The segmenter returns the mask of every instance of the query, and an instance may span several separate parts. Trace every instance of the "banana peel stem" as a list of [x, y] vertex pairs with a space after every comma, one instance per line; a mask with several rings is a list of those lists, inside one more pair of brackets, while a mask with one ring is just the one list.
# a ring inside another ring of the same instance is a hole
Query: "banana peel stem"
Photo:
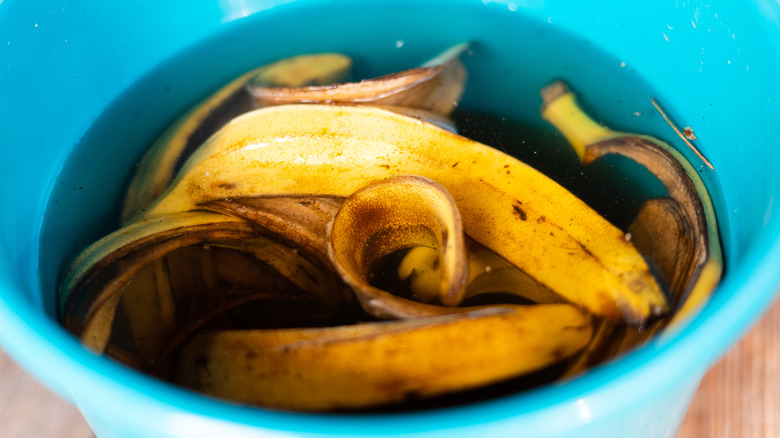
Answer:
[[562, 81], [557, 81], [545, 87], [541, 92], [543, 102], [541, 112], [541, 117], [551, 123], [569, 142], [581, 161], [585, 159], [586, 146], [588, 146], [619, 134], [597, 123], [584, 112], [579, 106], [574, 95]]

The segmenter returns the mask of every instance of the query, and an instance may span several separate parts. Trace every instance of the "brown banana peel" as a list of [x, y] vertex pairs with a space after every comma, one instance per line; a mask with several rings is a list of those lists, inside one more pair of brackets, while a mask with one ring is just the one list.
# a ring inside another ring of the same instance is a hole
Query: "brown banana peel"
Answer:
[[[661, 277], [665, 280], [675, 301], [679, 303], [682, 296], [689, 288], [690, 278], [685, 275], [690, 272], [690, 266], [694, 261], [694, 230], [685, 217], [679, 204], [671, 198], [663, 197], [645, 201], [628, 230], [636, 247], [654, 261]], [[571, 361], [565, 375], [577, 375], [609, 359], [617, 356], [645, 342], [669, 324], [670, 317], [652, 322], [641, 330], [604, 320], [596, 321], [593, 339], [586, 348]]]
[[370, 104], [403, 108], [417, 108], [435, 114], [446, 116], [450, 114], [461, 97], [465, 80], [465, 69], [459, 60], [455, 59], [446, 63], [433, 66], [416, 68], [369, 80], [352, 83], [338, 84], [326, 87], [305, 87], [292, 89], [265, 87], [250, 87], [250, 93], [259, 106], [267, 106], [297, 103], [360, 104]]
[[424, 398], [480, 386], [520, 375], [562, 360], [580, 350], [591, 337], [591, 326], [588, 317], [570, 304], [526, 306], [499, 306], [458, 314], [326, 328], [212, 332], [198, 335], [183, 349], [175, 379], [178, 383], [216, 397], [229, 398], [240, 403], [257, 404], [272, 408], [312, 411], [345, 410], [397, 403], [412, 398]]
[[399, 176], [371, 183], [350, 195], [344, 202], [330, 225], [327, 242], [328, 253], [336, 270], [353, 289], [365, 308], [370, 308], [374, 302], [388, 303], [388, 293], [370, 285], [368, 279], [373, 269], [381, 258], [399, 250], [422, 246], [426, 246], [437, 249], [441, 273], [439, 285], [429, 296], [419, 296], [417, 300], [427, 303], [441, 303], [451, 306], [456, 305], [461, 301], [468, 277], [463, 231], [459, 211], [454, 201], [443, 187], [430, 179], [414, 176]]
[[284, 59], [252, 70], [233, 80], [187, 112], [169, 127], [144, 155], [129, 186], [123, 205], [122, 217], [123, 221], [139, 213], [161, 192], [165, 189], [174, 176], [176, 167], [187, 155], [232, 118], [257, 107], [246, 90], [247, 85], [251, 80], [256, 86], [297, 87], [315, 84], [329, 84], [346, 80], [353, 64], [350, 58], [340, 54], [325, 53], [321, 54], [302, 55]]
[[[327, 228], [344, 202], [344, 198], [322, 197], [285, 197], [271, 196], [267, 197], [219, 200], [201, 204], [202, 208], [238, 217], [265, 228], [282, 240], [305, 250], [330, 266], [333, 259], [328, 255]], [[510, 263], [465, 235], [468, 278], [465, 292], [462, 299], [489, 293], [507, 293], [520, 296], [537, 303], [548, 304], [566, 302], [561, 297], [539, 283]], [[378, 318], [408, 318], [461, 312], [474, 309], [456, 309], [423, 303], [398, 296], [392, 291], [378, 291], [365, 276], [352, 275], [353, 289], [358, 297], [362, 299], [368, 312]], [[400, 246], [412, 247], [399, 266], [399, 280], [404, 281], [411, 277], [412, 291], [431, 297], [437, 296], [440, 290], [441, 274], [438, 250], [430, 246], [414, 246], [417, 242], [408, 242]], [[409, 208], [404, 198], [393, 202], [384, 198], [385, 209], [391, 210]], [[385, 180], [385, 184], [396, 184], [403, 185], [418, 178], [402, 177]], [[346, 230], [350, 234], [363, 228], [359, 224]], [[422, 278], [430, 279], [427, 286], [419, 286]], [[410, 223], [403, 223], [401, 231], [410, 227]], [[424, 288], [430, 292], [421, 292]]]
[[[84, 343], [94, 350], [103, 353], [111, 336], [113, 318], [120, 300], [134, 280], [146, 269], [154, 268], [155, 262], [181, 248], [204, 244], [241, 251], [252, 255], [320, 303], [320, 311], [327, 313], [338, 313], [351, 298], [342, 285], [321, 263], [310, 261], [300, 249], [282, 244], [248, 222], [220, 214], [207, 212], [191, 212], [162, 217], [127, 226], [105, 237], [88, 248], [71, 265], [61, 287], [64, 324], [68, 329], [81, 338]], [[220, 297], [221, 303], [215, 307], [228, 308], [256, 298], [254, 290], [246, 289], [244, 293]], [[156, 293], [158, 289], [146, 282], [139, 284], [144, 293]], [[106, 269], [120, 261], [123, 265], [116, 273]], [[142, 306], [135, 306], [135, 314], [145, 311]], [[92, 284], [98, 275], [104, 276], [96, 285]], [[171, 320], [163, 318], [162, 325], [169, 325]]]
[[333, 197], [307, 197], [265, 196], [214, 200], [201, 204], [200, 208], [217, 212], [236, 217], [262, 227], [287, 242], [302, 249], [325, 263], [330, 264], [330, 259], [327, 253], [326, 237], [328, 224], [332, 221], [345, 199]]
[[209, 228], [219, 224], [228, 224], [237, 228], [250, 229], [246, 225], [232, 217], [213, 213], [189, 212], [178, 215], [157, 217], [152, 219], [141, 221], [120, 229], [106, 236], [83, 250], [71, 263], [66, 270], [60, 283], [59, 305], [60, 317], [66, 320], [73, 316], [74, 306], [84, 306], [74, 301], [86, 301], [91, 302], [95, 299], [74, 298], [73, 291], [80, 290], [101, 271], [121, 258], [129, 255], [137, 248], [155, 241], [157, 233], [171, 233], [171, 235], [182, 236], [192, 231]]

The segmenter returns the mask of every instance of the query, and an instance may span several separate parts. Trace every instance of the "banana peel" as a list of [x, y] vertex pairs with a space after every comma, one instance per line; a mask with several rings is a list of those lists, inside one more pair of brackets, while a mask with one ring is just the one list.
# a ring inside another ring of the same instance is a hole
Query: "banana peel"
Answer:
[[[463, 294], [461, 304], [467, 303], [469, 299], [486, 295], [513, 295], [538, 304], [552, 304], [566, 302], [561, 296], [536, 281], [526, 273], [483, 246], [466, 236], [465, 241], [468, 276], [465, 290]], [[405, 254], [398, 266], [397, 273], [399, 279], [410, 283], [410, 291], [415, 296], [433, 295], [441, 280], [441, 272], [438, 252], [433, 248], [426, 246], [415, 246]]]
[[[144, 270], [155, 269], [155, 262], [179, 249], [196, 245], [207, 245], [241, 251], [264, 263], [317, 302], [319, 311], [328, 314], [337, 314], [353, 297], [343, 285], [326, 267], [297, 248], [284, 245], [260, 229], [245, 221], [213, 212], [188, 212], [137, 223], [120, 229], [90, 246], [71, 264], [61, 285], [62, 313], [65, 326], [95, 352], [105, 352], [112, 334], [112, 326], [118, 306], [130, 287], [144, 294], [158, 293], [157, 284], [149, 285], [149, 277], [143, 275]], [[237, 294], [235, 290], [217, 295], [218, 302], [209, 308], [225, 310], [247, 301], [254, 300], [264, 292], [248, 285]], [[137, 316], [149, 312], [144, 305], [132, 305], [132, 293], [126, 302], [136, 324], [149, 332], [159, 332], [158, 326], [168, 327], [171, 319], [160, 317], [160, 324], [144, 324], [144, 318], [152, 315]], [[208, 259], [200, 272], [199, 288], [216, 289], [215, 280], [209, 281], [209, 270], [215, 269]], [[221, 263], [224, 276], [250, 281], [251, 275], [239, 270], [231, 275], [229, 269], [235, 263]], [[167, 343], [161, 347], [156, 345], [152, 350], [160, 355]], [[119, 270], [109, 269], [118, 263], [123, 264]], [[150, 299], [148, 295], [140, 295], [141, 301]], [[156, 354], [147, 354], [144, 359], [154, 358]]]
[[142, 158], [128, 189], [123, 205], [122, 216], [123, 220], [131, 217], [141, 211], [169, 184], [175, 173], [176, 167], [188, 153], [196, 148], [212, 134], [235, 116], [253, 109], [257, 108], [246, 89], [248, 83], [252, 82], [255, 87], [298, 87], [317, 84], [324, 85], [346, 80], [352, 67], [352, 60], [345, 55], [334, 53], [299, 55], [256, 68], [236, 78], [184, 114], [171, 125], [150, 148]]
[[557, 81], [542, 90], [542, 117], [552, 123], [568, 140], [585, 166], [609, 154], [622, 155], [644, 166], [662, 182], [668, 192], [668, 196], [645, 201], [627, 232], [636, 247], [651, 260], [667, 286], [672, 299], [673, 312], [667, 317], [654, 321], [642, 330], [637, 330], [606, 320], [597, 322], [593, 339], [586, 349], [573, 360], [566, 371], [566, 375], [576, 375], [615, 356], [634, 348], [662, 330], [690, 319], [707, 301], [716, 287], [723, 273], [723, 258], [717, 221], [710, 194], [695, 167], [675, 149], [663, 142], [651, 137], [613, 131], [597, 123], [584, 112], [565, 83]]
[[[685, 277], [694, 261], [694, 232], [681, 210], [679, 204], [671, 198], [663, 197], [646, 201], [629, 227], [628, 232], [632, 237], [632, 241], [640, 251], [654, 261], [661, 278], [664, 279], [675, 302], [679, 303], [682, 296], [688, 290], [690, 278]], [[639, 330], [621, 324], [603, 320], [595, 321], [594, 337], [589, 345], [568, 364], [565, 375], [570, 376], [580, 374], [645, 342], [667, 326], [677, 316], [670, 316], [653, 322]]]
[[[533, 297], [536, 302], [564, 302], [560, 297], [532, 280], [529, 276], [463, 234], [460, 213], [449, 193], [435, 181], [416, 176], [399, 176], [378, 181], [360, 189], [348, 197], [329, 226], [327, 244], [328, 254], [335, 269], [351, 287], [367, 312], [379, 318], [412, 318], [460, 311], [447, 306], [458, 306], [470, 294], [501, 292]], [[403, 281], [414, 274], [411, 284], [414, 302], [377, 287], [369, 280], [380, 259], [398, 251], [410, 249], [398, 267], [399, 279]]]
[[[707, 301], [717, 285], [723, 273], [723, 258], [716, 215], [710, 194], [695, 167], [678, 151], [666, 143], [654, 138], [635, 134], [616, 132], [597, 123], [586, 114], [578, 104], [574, 95], [565, 83], [557, 81], [542, 89], [542, 117], [554, 125], [568, 140], [585, 166], [609, 154], [622, 155], [645, 167], [661, 181], [674, 204], [667, 203], [654, 210], [668, 220], [675, 222], [674, 228], [681, 237], [681, 241], [668, 243], [675, 247], [662, 249], [666, 253], [673, 253], [678, 245], [692, 245], [691, 253], [683, 263], [675, 263], [676, 271], [667, 277], [675, 284], [675, 321], [681, 321], [689, 317]], [[658, 246], [648, 245], [649, 254], [655, 254], [660, 263], [668, 265], [676, 262], [663, 260], [666, 256], [658, 257]], [[665, 232], [657, 228], [653, 233], [657, 237]], [[648, 219], [641, 219], [642, 223], [648, 223]], [[643, 217], [653, 218], [652, 214]]]
[[171, 181], [179, 164], [197, 147], [232, 118], [256, 108], [293, 103], [344, 103], [377, 105], [454, 130], [454, 126], [447, 118], [457, 104], [465, 88], [466, 70], [459, 58], [469, 45], [463, 42], [450, 48], [419, 67], [359, 82], [344, 82], [352, 68], [352, 60], [345, 55], [334, 53], [301, 55], [288, 58], [255, 69], [235, 79], [179, 118], [171, 127], [167, 129], [143, 157], [128, 189], [121, 216], [125, 222], [142, 211]]
[[302, 249], [324, 263], [330, 264], [330, 257], [328, 256], [326, 239], [328, 226], [337, 213], [345, 198], [332, 197], [268, 196], [266, 197], [243, 197], [227, 199], [219, 199], [201, 204], [202, 209], [221, 213], [245, 220], [257, 226], [262, 227], [290, 244]]
[[456, 57], [443, 63], [424, 67], [420, 67], [364, 81], [322, 87], [280, 88], [262, 86], [258, 87], [249, 86], [249, 91], [259, 107], [295, 103], [322, 103], [337, 104], [354, 103], [420, 109], [437, 115], [448, 116], [452, 111], [461, 97], [466, 76], [465, 68]]
[[642, 257], [619, 230], [558, 184], [529, 166], [492, 148], [419, 121], [377, 108], [352, 106], [286, 105], [260, 109], [238, 117], [204, 143], [183, 166], [177, 178], [140, 219], [159, 215], [192, 210], [215, 200], [279, 195], [346, 197], [362, 187], [375, 181], [403, 174], [417, 175], [437, 181], [452, 195], [461, 213], [464, 232], [566, 299], [602, 317], [638, 325], [667, 311], [666, 299]]
[[457, 305], [461, 300], [468, 278], [464, 237], [459, 210], [451, 196], [441, 185], [429, 179], [416, 176], [399, 176], [372, 183], [356, 191], [345, 200], [328, 229], [328, 253], [336, 270], [351, 287], [370, 313], [374, 303], [382, 303], [385, 310], [389, 298], [388, 293], [369, 284], [368, 280], [373, 268], [381, 258], [399, 250], [420, 246], [437, 248], [441, 278], [439, 285], [431, 294], [417, 297], [424, 303], [436, 302], [451, 306]]
[[311, 411], [349, 410], [389, 404], [482, 386], [533, 371], [566, 358], [580, 350], [591, 337], [590, 319], [573, 305], [551, 305], [491, 307], [466, 313], [334, 327], [302, 329], [206, 332], [198, 335], [183, 348], [174, 379], [177, 383], [213, 396], [279, 409]]
[[[665, 295], [637, 247], [655, 261], [671, 288], [678, 317], [709, 293], [713, 275], [720, 276], [719, 242], [713, 244], [710, 197], [701, 203], [703, 182], [688, 175], [692, 167], [668, 148], [647, 146], [653, 139], [633, 136], [633, 146], [625, 149], [623, 136], [598, 126], [576, 107], [568, 90], [545, 89], [544, 115], [570, 137], [585, 164], [611, 152], [626, 155], [660, 173], [661, 165], [672, 166], [660, 176], [671, 196], [646, 203], [626, 236], [561, 186], [514, 158], [460, 136], [447, 118], [463, 92], [465, 70], [458, 58], [466, 47], [460, 44], [419, 68], [367, 81], [333, 85], [348, 70], [349, 60], [341, 55], [320, 55], [325, 70], [277, 79], [312, 60], [294, 58], [243, 75], [181, 118], [147, 154], [128, 192], [123, 218], [126, 226], [87, 249], [70, 267], [63, 283], [60, 303], [65, 324], [90, 348], [147, 371], [214, 396], [275, 408], [311, 411], [363, 409], [485, 386], [568, 360], [570, 373], [620, 352], [672, 319], [656, 320], [670, 309]], [[264, 306], [266, 316], [290, 303], [299, 310], [289, 328], [233, 329], [229, 313], [253, 303]], [[371, 285], [372, 270], [381, 258], [400, 250], [408, 251], [398, 268], [399, 280], [410, 282], [419, 303], [390, 294]], [[371, 317], [402, 320], [303, 328], [301, 319], [323, 323], [354, 303], [346, 283]], [[468, 298], [491, 293], [513, 293], [540, 304], [461, 307]], [[194, 260], [203, 268], [189, 279], [171, 265]], [[274, 275], [245, 267], [258, 263], [271, 269]], [[626, 327], [648, 327], [643, 335]]]
[[[304, 250], [335, 270], [333, 248], [338, 247], [351, 258], [350, 252], [372, 251], [376, 252], [366, 264], [369, 274], [356, 274], [354, 268], [349, 275], [352, 288], [368, 313], [379, 318], [408, 318], [455, 313], [473, 309], [450, 308], [435, 304], [427, 304], [400, 296], [395, 291], [378, 289], [369, 279], [377, 259], [397, 248], [411, 248], [398, 267], [398, 281], [410, 281], [412, 292], [430, 298], [437, 297], [441, 289], [441, 266], [438, 262], [439, 250], [435, 247], [435, 232], [429, 229], [430, 239], [429, 246], [416, 246], [421, 242], [405, 238], [416, 220], [393, 225], [386, 223], [382, 228], [387, 230], [382, 237], [395, 239], [396, 246], [382, 250], [354, 245], [354, 250], [329, 234], [328, 230], [345, 200], [333, 197], [295, 197], [272, 196], [218, 200], [202, 204], [202, 208], [241, 218], [266, 229], [280, 239]], [[468, 275], [465, 293], [459, 301], [483, 294], [499, 293], [516, 295], [539, 304], [563, 303], [565, 300], [507, 261], [463, 234]], [[390, 212], [411, 207], [404, 197], [396, 200], [382, 199], [383, 209]], [[406, 176], [392, 178], [382, 181], [382, 185], [396, 184], [402, 186], [422, 178]], [[359, 223], [343, 229], [349, 235], [365, 228]], [[423, 230], [418, 228], [411, 237], [419, 237]], [[353, 215], [354, 220], [360, 222], [366, 218]], [[424, 215], [429, 206], [420, 205]], [[401, 191], [411, 190], [409, 187], [400, 187]], [[439, 196], [444, 195], [438, 187]], [[417, 191], [421, 181], [417, 181]], [[452, 213], [452, 205], [447, 209]]]
[[[241, 232], [252, 232], [251, 227], [231, 217], [215, 213], [189, 212], [179, 215], [158, 217], [154, 219], [141, 221], [113, 232], [83, 250], [71, 263], [66, 270], [60, 283], [59, 304], [60, 318], [66, 321], [66, 326], [71, 325], [67, 321], [72, 318], [83, 318], [84, 311], [93, 304], [100, 306], [105, 298], [100, 295], [93, 297], [74, 294], [75, 291], [84, 291], [85, 286], [93, 280], [110, 265], [131, 254], [138, 248], [155, 241], [160, 233], [165, 233], [172, 237], [179, 237], [215, 227], [230, 227]], [[77, 308], [83, 309], [77, 312]]]

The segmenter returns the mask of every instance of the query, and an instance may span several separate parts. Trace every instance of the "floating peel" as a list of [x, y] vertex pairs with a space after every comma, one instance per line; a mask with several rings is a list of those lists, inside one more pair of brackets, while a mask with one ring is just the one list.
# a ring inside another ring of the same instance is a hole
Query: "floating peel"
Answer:
[[421, 302], [454, 305], [461, 301], [468, 278], [468, 270], [462, 226], [458, 209], [448, 192], [440, 185], [430, 179], [413, 176], [400, 176], [378, 181], [368, 185], [355, 192], [346, 199], [328, 229], [328, 253], [335, 268], [353, 289], [365, 307], [370, 308], [374, 302], [386, 302], [388, 298], [380, 298], [385, 292], [371, 285], [369, 279], [372, 270], [382, 258], [399, 250], [423, 246], [437, 249], [441, 273], [438, 287], [428, 296], [417, 297]]
[[212, 332], [199, 334], [184, 348], [175, 377], [178, 383], [213, 396], [276, 408], [312, 411], [355, 409], [401, 402], [410, 398], [428, 397], [480, 386], [523, 374], [560, 361], [579, 351], [591, 337], [591, 326], [587, 317], [572, 305], [511, 306], [492, 307], [459, 314], [325, 328]]
[[[129, 287], [140, 288], [142, 294], [157, 292], [156, 284], [151, 284], [142, 275], [140, 284], [132, 284], [144, 270], [153, 269], [157, 261], [179, 249], [196, 245], [206, 245], [237, 250], [252, 255], [320, 303], [322, 313], [336, 314], [351, 298], [342, 284], [320, 263], [311, 261], [297, 248], [284, 245], [248, 222], [216, 213], [192, 212], [168, 216], [127, 226], [100, 240], [88, 248], [71, 265], [61, 290], [65, 326], [95, 351], [104, 352], [111, 336], [113, 320], [121, 299]], [[245, 288], [241, 294], [232, 292], [219, 299], [222, 307], [229, 307], [254, 299], [254, 290]], [[145, 309], [137, 306], [128, 308], [132, 315]], [[119, 262], [122, 267], [114, 271], [107, 269]], [[209, 280], [201, 282], [202, 287], [209, 288]], [[252, 275], [235, 275], [239, 278], [244, 277], [246, 282]], [[204, 270], [212, 269], [208, 260]], [[168, 325], [170, 321], [163, 320], [159, 324]], [[157, 327], [150, 327], [151, 332], [157, 332]], [[153, 351], [162, 352], [156, 346]], [[95, 282], [98, 275], [103, 277]]]
[[332, 53], [319, 54], [299, 55], [256, 68], [236, 78], [184, 114], [168, 128], [143, 156], [128, 189], [123, 206], [122, 219], [126, 220], [139, 213], [165, 189], [174, 176], [176, 168], [187, 155], [232, 118], [258, 107], [246, 89], [248, 83], [253, 83], [255, 87], [261, 86], [272, 87], [298, 87], [317, 84], [325, 85], [346, 80], [352, 67], [352, 60], [344, 55]]
[[666, 311], [666, 300], [642, 257], [624, 237], [623, 233], [558, 184], [529, 166], [497, 150], [422, 122], [377, 108], [316, 105], [284, 105], [257, 110], [238, 117], [212, 137], [186, 162], [177, 178], [146, 213], [146, 217], [180, 211], [189, 211], [213, 200], [273, 196], [321, 196], [344, 197], [375, 181], [399, 175], [417, 175], [437, 181], [451, 194], [460, 211], [465, 233], [568, 300], [602, 317], [639, 324]]
[[640, 332], [605, 319], [598, 322], [592, 342], [570, 365], [567, 374], [571, 375], [579, 373], [638, 345], [667, 326], [687, 320], [709, 299], [722, 275], [723, 267], [722, 252], [715, 213], [710, 195], [701, 177], [692, 164], [668, 144], [651, 137], [613, 131], [597, 123], [586, 114], [577, 103], [574, 95], [564, 83], [559, 81], [542, 89], [542, 116], [556, 127], [569, 141], [583, 163], [587, 165], [609, 154], [617, 154], [628, 158], [647, 168], [666, 188], [668, 196], [646, 201], [629, 227], [627, 234], [638, 248], [654, 262], [669, 288], [674, 312], [665, 318], [654, 321]]
[[[676, 220], [675, 229], [680, 230], [680, 241], [667, 243], [675, 248], [648, 248], [651, 254], [673, 254], [679, 245], [686, 246], [692, 244], [692, 254], [680, 263], [674, 263], [676, 270], [670, 277], [676, 285], [685, 285], [684, 290], [674, 290], [677, 309], [675, 320], [682, 320], [706, 302], [719, 281], [723, 270], [723, 259], [716, 217], [710, 194], [695, 167], [675, 149], [663, 142], [651, 137], [613, 131], [595, 122], [579, 106], [574, 95], [563, 82], [557, 81], [542, 90], [543, 103], [542, 116], [556, 127], [569, 141], [584, 164], [589, 164], [609, 154], [622, 155], [645, 167], [660, 180], [675, 204], [666, 204], [659, 209], [655, 204], [656, 210], [669, 220]], [[665, 231], [654, 229], [655, 233], [659, 234]], [[660, 259], [659, 264], [671, 264]], [[641, 221], [647, 223], [649, 216]]]
[[466, 70], [459, 58], [469, 44], [459, 44], [445, 51], [419, 67], [365, 81], [339, 83], [346, 79], [352, 66], [352, 60], [344, 55], [331, 53], [294, 56], [255, 69], [232, 81], [182, 116], [161, 136], [144, 156], [129, 187], [122, 213], [123, 220], [127, 221], [139, 214], [170, 184], [177, 168], [189, 154], [210, 136], [234, 117], [260, 107], [293, 103], [329, 103], [378, 105], [434, 123], [447, 129], [455, 130], [447, 117], [457, 105], [465, 86]]

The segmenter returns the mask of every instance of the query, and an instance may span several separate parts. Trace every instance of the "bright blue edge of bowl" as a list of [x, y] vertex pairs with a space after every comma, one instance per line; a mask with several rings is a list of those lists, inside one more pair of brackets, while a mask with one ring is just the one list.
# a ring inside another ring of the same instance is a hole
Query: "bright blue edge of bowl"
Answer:
[[[469, 427], [474, 424], [517, 419], [531, 422], [554, 418], [556, 414], [569, 411], [573, 401], [587, 396], [595, 411], [607, 416], [641, 403], [644, 397], [662, 392], [692, 376], [700, 376], [713, 361], [727, 350], [767, 309], [775, 297], [780, 278], [780, 219], [777, 214], [780, 208], [774, 207], [772, 216], [752, 246], [742, 256], [742, 262], [730, 270], [720, 287], [720, 291], [694, 319], [674, 333], [669, 333], [615, 362], [599, 367], [583, 377], [519, 394], [468, 406], [413, 413], [378, 415], [307, 415], [274, 412], [235, 406], [209, 399], [138, 374], [90, 353], [31, 302], [14, 293], [0, 293], [0, 340], [8, 352], [27, 370], [63, 396], [69, 398], [64, 382], [73, 387], [90, 387], [96, 398], [120, 400], [137, 415], [146, 414], [151, 419], [177, 411], [181, 416], [195, 415], [219, 419], [227, 419], [264, 428], [316, 433], [325, 429], [334, 434], [355, 433], [385, 435], [440, 429], [443, 423], [449, 428]], [[3, 291], [16, 287], [9, 279], [16, 277], [12, 267], [0, 267]], [[770, 17], [777, 18], [780, 5], [773, 2], [755, 2]], [[619, 406], [612, 402], [616, 393], [621, 393]]]

